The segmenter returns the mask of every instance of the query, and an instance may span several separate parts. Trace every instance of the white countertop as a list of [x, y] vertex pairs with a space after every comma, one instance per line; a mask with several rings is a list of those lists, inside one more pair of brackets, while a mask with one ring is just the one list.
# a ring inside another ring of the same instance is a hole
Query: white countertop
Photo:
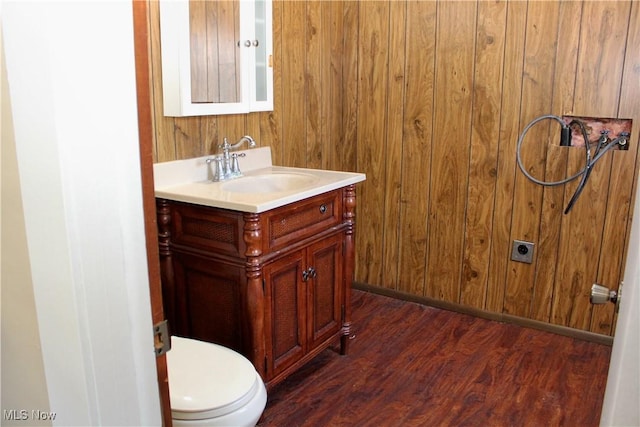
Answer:
[[[155, 196], [160, 198], [244, 212], [259, 213], [365, 180], [366, 176], [360, 173], [333, 171], [314, 169], [273, 166], [271, 162], [271, 152], [269, 147], [236, 151], [247, 155], [239, 160], [244, 177], [220, 182], [210, 182], [212, 174], [206, 161], [211, 156], [154, 164]], [[261, 177], [279, 174], [297, 174], [309, 178], [283, 191], [253, 192], [246, 189], [242, 192], [225, 190], [225, 184], [239, 182], [245, 177]]]

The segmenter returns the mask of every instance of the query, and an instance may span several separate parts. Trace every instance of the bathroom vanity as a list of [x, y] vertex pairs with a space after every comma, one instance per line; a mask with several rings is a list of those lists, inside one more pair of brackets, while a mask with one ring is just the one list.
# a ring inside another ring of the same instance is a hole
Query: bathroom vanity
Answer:
[[[189, 177], [167, 182], [156, 179], [160, 257], [165, 311], [173, 334], [221, 344], [240, 352], [250, 359], [270, 388], [330, 345], [339, 342], [341, 354], [347, 353], [351, 326], [350, 311], [350, 293], [354, 264], [355, 184], [366, 179], [362, 174], [304, 169], [272, 167], [268, 151], [269, 166], [264, 167], [264, 162], [247, 159], [244, 178], [216, 183]], [[173, 165], [158, 164], [155, 173], [166, 177]], [[207, 158], [190, 160], [194, 169], [200, 170]], [[260, 149], [243, 151], [249, 155], [259, 154]]]

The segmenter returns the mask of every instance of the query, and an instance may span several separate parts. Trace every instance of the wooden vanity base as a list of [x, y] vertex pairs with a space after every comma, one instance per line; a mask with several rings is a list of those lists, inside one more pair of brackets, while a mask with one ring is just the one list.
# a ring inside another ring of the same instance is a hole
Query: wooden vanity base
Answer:
[[157, 199], [157, 209], [164, 306], [172, 334], [220, 344], [238, 351], [251, 360], [269, 388], [281, 381], [328, 346], [339, 341], [341, 354], [347, 354], [351, 329], [350, 293], [354, 269], [355, 185], [345, 187], [261, 213], [246, 213], [162, 199]]

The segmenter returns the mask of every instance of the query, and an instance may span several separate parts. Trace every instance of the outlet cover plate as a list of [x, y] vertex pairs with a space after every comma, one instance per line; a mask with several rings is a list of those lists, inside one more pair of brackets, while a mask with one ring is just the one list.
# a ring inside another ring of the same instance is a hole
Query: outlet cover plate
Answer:
[[533, 259], [534, 249], [534, 243], [525, 241], [518, 240], [514, 240], [512, 245], [511, 260], [518, 262], [521, 262], [531, 264]]

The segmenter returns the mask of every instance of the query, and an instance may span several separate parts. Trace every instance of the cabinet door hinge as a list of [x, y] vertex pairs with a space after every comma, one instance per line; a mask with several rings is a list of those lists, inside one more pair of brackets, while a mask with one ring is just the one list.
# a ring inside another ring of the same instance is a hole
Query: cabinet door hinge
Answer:
[[262, 285], [263, 291], [263, 295], [264, 297], [266, 286], [266, 282], [265, 278], [262, 278]]
[[154, 342], [154, 350], [157, 358], [158, 357], [165, 354], [171, 349], [171, 337], [169, 333], [168, 320], [163, 320], [163, 321], [156, 323], [153, 328]]

